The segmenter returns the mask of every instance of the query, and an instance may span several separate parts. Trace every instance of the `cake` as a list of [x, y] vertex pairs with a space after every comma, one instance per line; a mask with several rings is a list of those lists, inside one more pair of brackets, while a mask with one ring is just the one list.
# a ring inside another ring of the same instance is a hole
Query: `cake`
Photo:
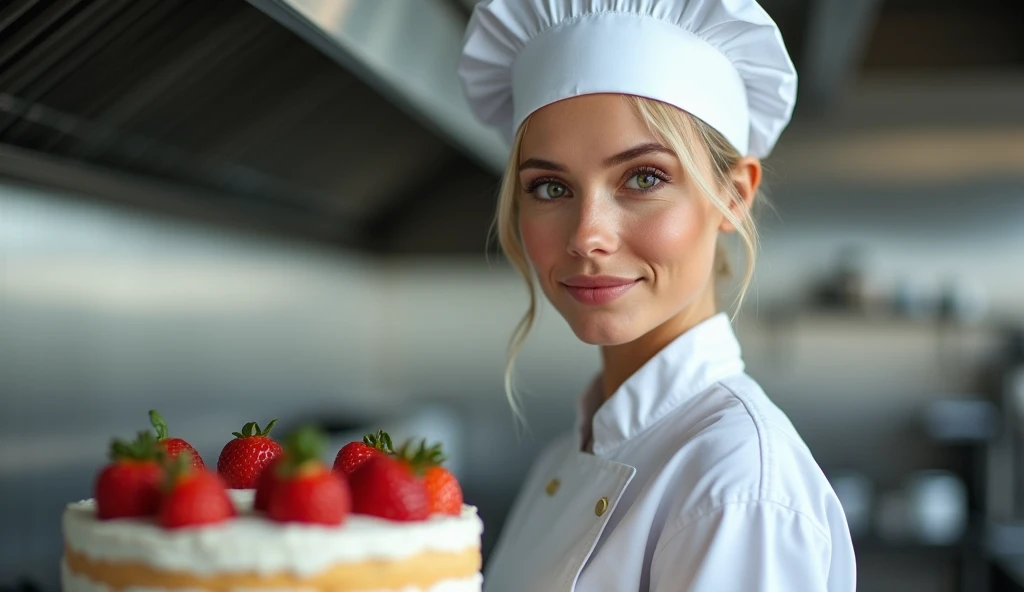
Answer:
[[64, 592], [118, 592], [178, 590], [209, 590], [219, 592], [270, 590], [329, 590], [339, 592], [478, 592], [482, 589], [480, 542], [483, 525], [474, 507], [465, 504], [459, 516], [436, 515], [419, 522], [397, 522], [371, 516], [349, 515], [341, 526], [273, 522], [252, 510], [253, 490], [234, 490], [230, 492], [239, 516], [218, 524], [171, 530], [163, 528], [153, 518], [98, 519], [93, 499], [69, 504], [63, 515], [65, 552], [61, 567]]
[[327, 436], [314, 426], [297, 428], [283, 448], [268, 435], [276, 420], [262, 429], [254, 422], [247, 423], [222, 449], [215, 472], [208, 469], [189, 443], [171, 436], [162, 417], [152, 410], [149, 417], [156, 433], [141, 430], [133, 441], [112, 440], [109, 463], [97, 474], [92, 499], [69, 504], [63, 514], [64, 554], [60, 565], [64, 592], [153, 592], [176, 591], [248, 592], [293, 590], [343, 592], [479, 592], [482, 587], [480, 542], [483, 526], [475, 507], [464, 504], [461, 488], [454, 475], [444, 468], [441, 446], [409, 441], [396, 451], [387, 432], [370, 433], [338, 451], [332, 468], [325, 461]]

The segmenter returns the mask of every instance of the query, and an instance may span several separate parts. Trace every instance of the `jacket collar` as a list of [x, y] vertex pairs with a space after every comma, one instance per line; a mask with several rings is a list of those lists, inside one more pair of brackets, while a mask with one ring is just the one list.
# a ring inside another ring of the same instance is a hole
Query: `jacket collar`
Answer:
[[602, 403], [601, 374], [596, 376], [580, 400], [577, 424], [581, 447], [590, 442], [589, 450], [599, 456], [608, 454], [620, 445], [636, 436], [676, 409], [685, 404], [717, 382], [744, 370], [740, 347], [726, 313], [718, 313], [673, 340], [622, 384], [608, 400]]

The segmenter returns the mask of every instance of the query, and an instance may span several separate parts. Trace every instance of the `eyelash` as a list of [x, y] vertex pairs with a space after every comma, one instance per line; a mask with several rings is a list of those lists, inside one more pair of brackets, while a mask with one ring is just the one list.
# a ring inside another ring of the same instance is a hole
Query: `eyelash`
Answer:
[[663, 183], [668, 183], [672, 181], [671, 177], [659, 169], [649, 166], [640, 166], [631, 170], [626, 178], [628, 180], [642, 174], [650, 175], [662, 181], [647, 189], [639, 189], [637, 190], [645, 193], [656, 190]]
[[[646, 189], [641, 188], [629, 190], [641, 193], [648, 193], [657, 190], [662, 184], [671, 182], [672, 178], [667, 174], [657, 168], [649, 166], [640, 166], [630, 170], [626, 177], [627, 181], [639, 175], [644, 174], [653, 176], [661, 181], [651, 187]], [[553, 183], [569, 187], [564, 183], [557, 179], [549, 177], [543, 177], [535, 180], [528, 185], [525, 189], [526, 193], [533, 195], [539, 201], [549, 202], [557, 199], [537, 197], [536, 192], [538, 188], [546, 184]]]
[[530, 183], [525, 189], [526, 193], [533, 195], [538, 201], [555, 201], [551, 199], [537, 197], [536, 193], [539, 188], [545, 184], [556, 183], [564, 186], [565, 184], [556, 179], [547, 177], [542, 177]]

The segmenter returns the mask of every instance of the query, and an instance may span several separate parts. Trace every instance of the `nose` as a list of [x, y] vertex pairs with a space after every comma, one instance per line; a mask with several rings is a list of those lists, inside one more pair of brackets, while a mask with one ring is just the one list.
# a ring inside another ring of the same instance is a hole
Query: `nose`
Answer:
[[578, 209], [574, 227], [569, 237], [567, 249], [571, 255], [583, 257], [591, 257], [596, 255], [613, 253], [617, 250], [619, 241], [614, 206], [600, 195], [589, 193], [577, 198]]

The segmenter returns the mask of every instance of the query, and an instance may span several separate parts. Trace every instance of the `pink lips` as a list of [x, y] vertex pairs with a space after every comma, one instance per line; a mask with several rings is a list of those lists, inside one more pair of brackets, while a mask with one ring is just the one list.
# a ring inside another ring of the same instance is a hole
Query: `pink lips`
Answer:
[[572, 297], [583, 304], [598, 305], [609, 303], [620, 297], [637, 284], [641, 280], [609, 276], [596, 276], [578, 275], [566, 279], [561, 282]]

